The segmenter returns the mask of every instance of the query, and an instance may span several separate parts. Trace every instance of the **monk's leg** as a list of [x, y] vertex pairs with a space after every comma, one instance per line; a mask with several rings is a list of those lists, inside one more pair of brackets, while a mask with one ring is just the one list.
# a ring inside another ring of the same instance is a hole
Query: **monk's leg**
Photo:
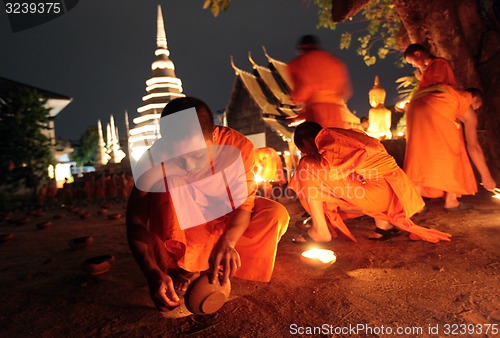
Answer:
[[269, 199], [257, 197], [255, 200], [255, 206], [251, 218], [249, 226], [238, 242], [235, 247], [240, 255], [241, 263], [241, 268], [237, 271], [235, 276], [240, 278], [258, 281], [266, 282], [270, 281], [274, 267], [278, 242], [286, 231], [290, 217], [285, 207], [279, 203]]
[[444, 209], [445, 208], [453, 208], [458, 207], [460, 203], [457, 198], [457, 196], [455, 193], [447, 192], [446, 192]]
[[392, 237], [398, 234], [400, 234], [399, 230], [392, 225], [389, 221], [382, 219], [378, 218], [374, 218], [376, 227], [375, 231], [371, 234], [370, 234], [368, 238], [374, 240], [387, 239]]
[[[302, 202], [307, 204], [307, 208], [312, 218], [312, 224], [311, 228], [306, 232], [312, 240], [316, 242], [330, 242], [332, 239], [332, 235], [329, 230], [323, 207], [323, 202], [319, 200], [311, 200], [305, 201], [305, 198]], [[308, 241], [301, 236], [295, 238], [295, 242], [306, 242]]]

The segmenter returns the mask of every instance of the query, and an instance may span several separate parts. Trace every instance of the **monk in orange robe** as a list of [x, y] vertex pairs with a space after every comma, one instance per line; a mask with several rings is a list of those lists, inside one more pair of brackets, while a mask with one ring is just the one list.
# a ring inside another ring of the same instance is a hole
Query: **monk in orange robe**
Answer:
[[417, 68], [420, 73], [419, 83], [417, 88], [420, 90], [434, 85], [443, 84], [454, 87], [456, 85], [456, 81], [453, 70], [450, 64], [446, 59], [433, 56], [424, 46], [417, 44], [412, 44], [407, 47], [404, 54], [406, 61], [414, 67]]
[[[408, 63], [419, 69], [422, 73], [417, 92], [413, 96], [406, 113], [407, 125], [406, 139], [407, 138], [404, 170], [417, 189], [421, 196], [432, 198], [445, 197], [445, 203], [444, 207], [446, 211], [458, 211], [471, 209], [471, 205], [459, 202], [458, 197], [477, 193], [477, 187], [473, 171], [469, 159], [469, 155], [480, 174], [483, 186], [489, 190], [494, 189], [496, 185], [487, 167], [482, 150], [477, 138], [477, 118], [474, 110], [480, 108], [482, 104], [480, 91], [472, 89], [468, 92], [463, 92], [453, 89], [456, 83], [452, 68], [446, 60], [432, 56], [424, 47], [418, 44], [412, 44], [405, 50], [405, 57]], [[466, 147], [463, 136], [463, 126], [465, 126]]]
[[298, 49], [300, 55], [288, 63], [288, 70], [293, 82], [293, 90], [291, 94], [292, 99], [295, 103], [304, 105], [304, 112], [295, 118], [315, 122], [326, 128], [331, 127], [346, 128], [344, 115], [349, 113], [345, 104], [352, 94], [352, 89], [349, 74], [346, 66], [342, 61], [326, 51], [320, 49], [318, 41], [316, 37], [310, 35], [306, 35], [299, 40]]
[[[288, 226], [289, 216], [285, 207], [274, 201], [256, 196], [256, 184], [254, 178], [254, 163], [253, 144], [241, 134], [227, 127], [214, 126], [212, 114], [207, 105], [198, 99], [187, 97], [173, 100], [164, 108], [160, 122], [162, 138], [154, 143], [133, 168], [135, 186], [132, 190], [127, 209], [127, 234], [131, 250], [148, 281], [151, 297], [158, 309], [164, 311], [181, 305], [176, 291], [186, 291], [191, 280], [201, 271], [207, 270], [212, 284], [217, 279], [222, 266], [221, 284], [226, 283], [231, 276], [265, 282], [271, 279], [278, 243]], [[168, 139], [177, 132], [177, 138]]]
[[344, 224], [343, 219], [362, 215], [369, 215], [375, 219], [376, 226], [375, 233], [369, 239], [383, 240], [391, 238], [402, 230], [410, 233], [410, 238], [432, 242], [449, 241], [450, 235], [438, 231], [421, 227], [411, 222], [410, 217], [424, 206], [424, 202], [414, 189], [410, 181], [378, 140], [370, 137], [360, 130], [350, 130], [335, 128], [322, 129], [317, 123], [305, 122], [298, 126], [293, 139], [299, 149], [308, 155], [302, 158], [292, 180], [290, 186], [298, 195], [302, 204], [312, 217], [313, 223], [311, 229], [294, 240], [298, 242], [310, 242], [314, 243], [329, 242], [338, 230], [352, 240], [357, 241]]

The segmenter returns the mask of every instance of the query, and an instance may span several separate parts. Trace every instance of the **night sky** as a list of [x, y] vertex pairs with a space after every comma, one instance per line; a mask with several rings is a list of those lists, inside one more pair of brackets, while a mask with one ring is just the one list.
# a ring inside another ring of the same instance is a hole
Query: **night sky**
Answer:
[[30, 29], [13, 33], [2, 5], [0, 16], [0, 76], [72, 97], [73, 101], [60, 113], [56, 122], [56, 136], [77, 141], [88, 126], [95, 125], [100, 117], [104, 125], [109, 121], [109, 115], [113, 113], [122, 137], [124, 128], [124, 111], [128, 110], [130, 121], [134, 118], [145, 94], [145, 81], [152, 76], [151, 65], [155, 58], [157, 4], [162, 5], [170, 57], [176, 68], [176, 75], [182, 80], [185, 93], [205, 100], [215, 112], [226, 107], [234, 80], [234, 74], [228, 58], [233, 54], [237, 67], [252, 71], [246, 55], [250, 51], [258, 64], [268, 66], [261, 47], [265, 46], [272, 57], [288, 63], [295, 55], [295, 43], [302, 34], [315, 34], [320, 38], [323, 48], [341, 57], [348, 65], [355, 93], [348, 103], [349, 108], [360, 116], [366, 116], [369, 110], [368, 91], [372, 87], [375, 75], [379, 75], [381, 84], [387, 91], [386, 106], [394, 104], [397, 100], [395, 79], [412, 73], [411, 66], [400, 69], [394, 65], [395, 56], [380, 62], [369, 68], [355, 52], [356, 44], [347, 51], [338, 48], [341, 31], [350, 27], [342, 24], [336, 31], [316, 29], [317, 8], [312, 1], [288, 0], [256, 1], [234, 0], [229, 10], [214, 18], [210, 12], [202, 9], [203, 0], [105, 0], [85, 0], [57, 19]]

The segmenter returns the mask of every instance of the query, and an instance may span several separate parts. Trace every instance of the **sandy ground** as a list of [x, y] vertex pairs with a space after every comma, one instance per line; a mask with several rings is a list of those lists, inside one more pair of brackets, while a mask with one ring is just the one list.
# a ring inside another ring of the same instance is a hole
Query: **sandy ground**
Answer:
[[[204, 316], [193, 316], [184, 306], [167, 313], [159, 313], [152, 305], [144, 279], [129, 251], [125, 235], [124, 218], [109, 221], [105, 215], [98, 215], [96, 206], [83, 208], [91, 213], [91, 217], [84, 220], [66, 210], [52, 210], [39, 217], [31, 216], [25, 225], [14, 225], [4, 221], [0, 226], [0, 233], [14, 233], [14, 239], [0, 245], [0, 337], [287, 337], [300, 332], [333, 337], [350, 336], [399, 336], [400, 330], [413, 337], [442, 336], [498, 337], [500, 314], [499, 281], [500, 203], [494, 201], [485, 192], [477, 196], [464, 199], [475, 206], [475, 210], [459, 214], [444, 213], [441, 200], [429, 200], [430, 213], [420, 218], [420, 224], [454, 234], [452, 242], [435, 244], [412, 241], [405, 235], [383, 242], [366, 240], [374, 221], [366, 217], [349, 221], [348, 225], [360, 242], [355, 244], [341, 237], [331, 246], [338, 256], [337, 262], [325, 270], [314, 269], [301, 262], [299, 256], [303, 248], [290, 242], [298, 231], [294, 225], [304, 212], [296, 200], [281, 199], [288, 209], [292, 218], [290, 227], [280, 243], [273, 280], [269, 283], [258, 283], [233, 278], [231, 298], [217, 313]], [[116, 259], [111, 271], [99, 277], [88, 277], [79, 267], [86, 258], [111, 253]], [[95, 245], [83, 250], [69, 250], [68, 239], [92, 234]], [[35, 224], [51, 218], [53, 225], [46, 229], [38, 230]], [[124, 203], [116, 203], [109, 212], [125, 213]], [[57, 212], [66, 216], [59, 220], [52, 219]], [[18, 212], [11, 217], [18, 218], [26, 215]]]

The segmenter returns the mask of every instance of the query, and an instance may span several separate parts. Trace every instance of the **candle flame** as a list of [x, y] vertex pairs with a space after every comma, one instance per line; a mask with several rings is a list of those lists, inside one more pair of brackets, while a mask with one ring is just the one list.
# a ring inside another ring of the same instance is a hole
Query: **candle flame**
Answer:
[[336, 261], [336, 257], [333, 251], [332, 250], [320, 249], [312, 249], [303, 252], [302, 255], [307, 258], [316, 259], [320, 260], [321, 262], [325, 264], [332, 263]]

